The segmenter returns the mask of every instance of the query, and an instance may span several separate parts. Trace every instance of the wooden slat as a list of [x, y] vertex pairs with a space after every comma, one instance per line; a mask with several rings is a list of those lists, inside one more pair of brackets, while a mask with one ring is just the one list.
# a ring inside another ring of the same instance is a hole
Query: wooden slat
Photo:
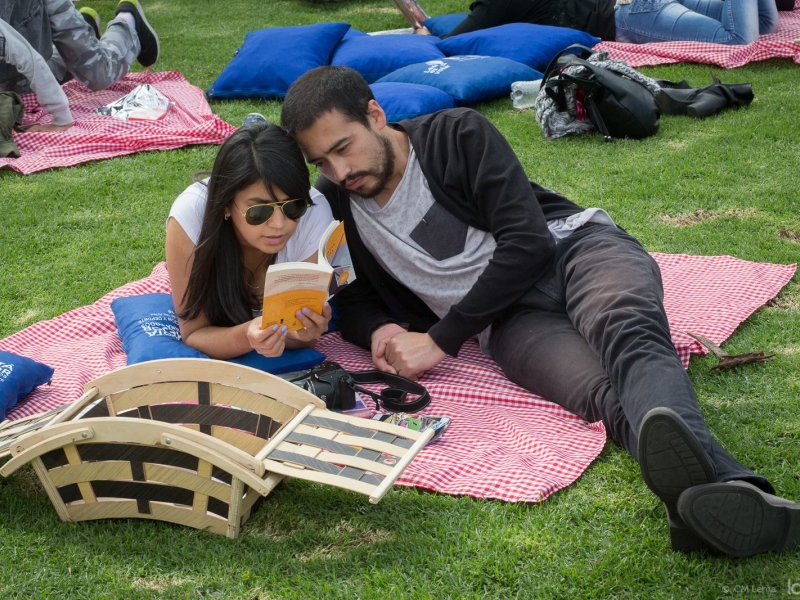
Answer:
[[386, 477], [370, 496], [370, 503], [377, 504], [413, 459], [430, 440], [436, 434], [433, 429], [429, 428], [421, 432], [421, 436], [416, 442], [398, 462], [395, 466], [392, 473]]
[[[161, 422], [119, 417], [103, 417], [59, 424], [50, 429], [37, 431], [22, 437], [17, 442], [17, 446], [28, 447], [57, 436], [65, 440], [60, 444], [83, 441], [80, 435], [83, 430], [90, 430], [93, 436], [92, 441], [98, 443], [109, 442], [142, 444], [152, 446], [163, 445], [162, 436], [169, 437], [173, 435], [183, 438], [214, 452], [220, 464], [212, 461], [215, 466], [227, 471], [236, 466], [260, 477], [264, 474], [263, 465], [252, 456], [224, 442], [186, 427]], [[60, 445], [47, 443], [44, 451], [48, 451]], [[20, 456], [16, 456], [0, 470], [8, 468]], [[12, 467], [18, 468], [19, 464]]]
[[36, 457], [31, 461], [34, 471], [39, 478], [59, 517], [64, 521], [70, 522], [72, 519], [69, 512], [58, 491], [56, 486], [51, 479], [40, 457]]
[[256, 460], [261, 460], [265, 457], [285, 439], [303, 420], [306, 416], [316, 409], [314, 404], [309, 404], [299, 411], [290, 422], [284, 424], [280, 431], [270, 439], [270, 440], [259, 453], [255, 455]]
[[47, 412], [39, 413], [14, 421], [5, 421], [0, 424], [0, 459], [11, 455], [11, 447], [18, 437], [35, 430], [41, 429], [53, 418], [66, 409], [69, 405], [66, 405]]
[[195, 501], [198, 496], [213, 497], [226, 503], [229, 498], [229, 485], [210, 479], [211, 464], [204, 461], [199, 462], [208, 465], [209, 476], [204, 476], [161, 465], [145, 464], [146, 482], [156, 482], [191, 490], [195, 492]]
[[[96, 497], [93, 489], [91, 483], [84, 481], [79, 481], [78, 484], [84, 502], [91, 503], [96, 502]], [[68, 444], [63, 447], [64, 452], [70, 465], [73, 466], [81, 465], [81, 458], [74, 444]]]
[[301, 469], [286, 463], [265, 459], [264, 461], [265, 465], [269, 471], [304, 480], [330, 485], [367, 495], [373, 494], [377, 486], [341, 476], [315, 471], [308, 469]]
[[319, 409], [312, 412], [313, 416], [334, 420], [346, 422], [362, 428], [388, 433], [398, 437], [417, 440], [421, 437], [422, 433], [396, 425], [380, 421], [349, 416], [324, 409]]
[[392, 444], [385, 442], [368, 438], [358, 437], [347, 434], [340, 434], [335, 439], [335, 441], [343, 444], [365, 448], [392, 455], [398, 457], [404, 456], [408, 450]]
[[244, 390], [226, 385], [211, 384], [211, 403], [233, 406], [246, 410], [268, 416], [282, 423], [291, 419], [299, 411], [295, 407], [285, 404], [274, 398], [265, 396], [248, 390]]
[[[320, 449], [309, 446], [298, 446], [287, 442], [280, 445], [278, 449], [288, 452], [293, 452], [310, 456], [322, 461], [356, 468], [386, 476], [391, 473], [394, 467], [354, 456], [345, 455], [320, 451]], [[318, 451], [312, 454], [313, 449]]]
[[[264, 489], [262, 476], [264, 472], [262, 464], [258, 473], [250, 471], [241, 465], [230, 460], [213, 449], [204, 445], [203, 440], [190, 440], [171, 433], [166, 433], [161, 436], [162, 443], [175, 449], [192, 455], [212, 463], [235, 477], [243, 480], [248, 485], [261, 493]], [[208, 440], [210, 436], [203, 436]]]
[[[3, 465], [0, 469], [0, 474], [6, 477], [34, 458], [60, 447], [81, 440], [91, 440], [95, 434], [90, 427], [83, 425], [84, 421], [76, 423], [59, 424], [50, 429], [43, 429], [21, 436], [16, 442], [12, 451], [13, 458]], [[30, 446], [29, 442], [34, 442]]]
[[53, 482], [57, 487], [95, 480], [132, 480], [132, 475], [130, 462], [124, 461], [110, 461], [106, 462], [94, 462], [60, 467], [50, 470], [49, 474]]
[[254, 455], [263, 448], [267, 441], [254, 435], [219, 426], [212, 426], [212, 436], [215, 438], [230, 444], [251, 455]]
[[199, 514], [186, 507], [181, 507], [168, 503], [150, 502], [151, 513], [140, 513], [136, 500], [111, 500], [102, 500], [92, 504], [74, 504], [67, 507], [69, 514], [69, 520], [80, 521], [114, 518], [140, 518], [165, 521], [199, 529], [208, 530], [219, 535], [227, 535], [227, 521], [213, 514]]
[[75, 401], [48, 423], [45, 427], [50, 427], [57, 424], [71, 419], [92, 402], [98, 398], [98, 391], [96, 387], [92, 387], [85, 391], [84, 395], [82, 397]]
[[256, 369], [218, 360], [182, 358], [150, 361], [128, 366], [98, 378], [86, 384], [85, 390], [96, 385], [100, 396], [104, 396], [147, 384], [180, 381], [218, 383], [249, 390], [277, 400], [300, 410], [310, 403], [320, 408], [324, 407], [324, 402], [312, 394], [285, 380]]
[[130, 389], [117, 393], [109, 394], [108, 398], [117, 413], [142, 406], [165, 403], [198, 402], [198, 391], [196, 382], [171, 382], [154, 385], [147, 385]]
[[241, 528], [242, 504], [244, 492], [244, 483], [239, 479], [234, 477], [230, 489], [228, 519], [227, 537], [233, 539], [237, 538]]
[[[201, 493], [196, 489], [192, 508], [194, 512], [205, 513], [208, 511], [208, 493]], [[211, 477], [213, 470], [213, 466], [209, 462], [202, 460], [198, 460], [197, 476], [202, 478], [209, 482], [218, 485], [216, 482], [211, 482]], [[154, 479], [159, 480], [158, 474], [154, 473]]]

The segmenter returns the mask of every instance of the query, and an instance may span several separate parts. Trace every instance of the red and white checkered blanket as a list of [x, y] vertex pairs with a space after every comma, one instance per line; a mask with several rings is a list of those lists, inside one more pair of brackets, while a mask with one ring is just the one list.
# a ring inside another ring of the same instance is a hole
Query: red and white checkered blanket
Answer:
[[[0, 168], [8, 167], [25, 175], [50, 168], [71, 166], [90, 161], [101, 160], [143, 151], [173, 149], [192, 144], [220, 144], [236, 129], [211, 112], [202, 90], [190, 84], [179, 72], [129, 73], [123, 80], [100, 92], [92, 92], [74, 80], [62, 86], [68, 98], [75, 123], [69, 130], [56, 132], [32, 132], [15, 134], [14, 138], [20, 151], [20, 158], [0, 158]], [[98, 107], [112, 103], [143, 83], [151, 84], [174, 104], [162, 120], [129, 122], [95, 113]], [[52, 117], [37, 101], [34, 94], [23, 95], [25, 110], [23, 125], [52, 123]]]
[[716, 65], [728, 69], [739, 67], [751, 62], [780, 57], [788, 57], [793, 59], [795, 63], [800, 63], [800, 44], [794, 41], [800, 39], [800, 1], [796, 1], [794, 10], [790, 12], [779, 12], [779, 28], [776, 33], [762, 36], [756, 41], [745, 45], [727, 45], [693, 42], [670, 42], [639, 44], [633, 44], [614, 42], [602, 42], [594, 47], [594, 51], [607, 50], [610, 58], [624, 60], [634, 67], [685, 62], [692, 62]]
[[[457, 359], [447, 358], [422, 379], [434, 399], [425, 413], [450, 416], [453, 421], [442, 439], [424, 449], [410, 465], [398, 483], [451, 494], [516, 501], [539, 501], [576, 480], [603, 448], [607, 436], [601, 423], [591, 424], [509, 382], [493, 361], [482, 355], [475, 342], [467, 342]], [[149, 277], [118, 288], [91, 305], [75, 309], [53, 319], [34, 324], [0, 342], [0, 349], [31, 357], [56, 368], [51, 386], [38, 387], [20, 404], [8, 412], [11, 420], [63, 405], [81, 396], [85, 382], [126, 364], [109, 303], [119, 297], [156, 292], [169, 292], [168, 277], [164, 263], [157, 265]], [[664, 278], [666, 304], [675, 344], [686, 367], [691, 353], [702, 353], [706, 350], [683, 332], [690, 331], [721, 343], [756, 309], [775, 296], [794, 274], [796, 266], [753, 263], [726, 256], [712, 257], [655, 254]], [[322, 338], [317, 347], [349, 370], [370, 369], [369, 354], [333, 334]]]

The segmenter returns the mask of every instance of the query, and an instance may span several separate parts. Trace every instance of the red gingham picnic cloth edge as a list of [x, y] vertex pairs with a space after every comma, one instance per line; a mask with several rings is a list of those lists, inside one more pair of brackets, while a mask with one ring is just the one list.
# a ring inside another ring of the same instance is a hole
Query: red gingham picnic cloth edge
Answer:
[[607, 50], [610, 58], [625, 61], [633, 67], [689, 62], [716, 65], [726, 69], [736, 68], [752, 62], [784, 57], [789, 58], [800, 65], [800, 44], [794, 41], [800, 39], [800, 0], [797, 0], [793, 11], [789, 12], [785, 11], [779, 12], [779, 30], [775, 33], [761, 36], [757, 41], [744, 45], [727, 45], [685, 41], [638, 44], [604, 41], [594, 47], [595, 51]]
[[[92, 92], [74, 80], [62, 86], [68, 98], [75, 123], [67, 131], [18, 133], [14, 137], [21, 154], [19, 158], [0, 158], [0, 168], [7, 167], [24, 175], [52, 168], [64, 167], [146, 151], [173, 149], [189, 145], [204, 144], [221, 144], [235, 129], [212, 112], [202, 90], [190, 84], [181, 73], [175, 71], [161, 72], [133, 72], [105, 90]], [[163, 120], [128, 122], [96, 114], [97, 107], [112, 103], [142, 83], [149, 83], [174, 103]], [[27, 94], [22, 97], [25, 106], [24, 125], [53, 123], [51, 115], [39, 105], [34, 94]]]
[[[467, 343], [457, 359], [448, 358], [422, 379], [434, 400], [425, 413], [450, 416], [453, 422], [441, 440], [424, 449], [408, 468], [397, 484], [418, 487], [446, 494], [515, 501], [538, 502], [575, 481], [603, 449], [606, 437], [602, 423], [589, 423], [507, 381], [493, 361], [482, 355], [475, 342]], [[51, 387], [41, 386], [8, 412], [11, 420], [60, 406], [80, 397], [85, 382], [126, 364], [109, 305], [114, 298], [156, 292], [170, 292], [166, 266], [161, 262], [148, 277], [117, 288], [93, 304], [73, 310], [48, 321], [36, 323], [0, 342], [0, 348], [50, 364], [57, 370]], [[748, 315], [776, 295], [795, 273], [795, 266], [754, 263], [727, 256], [711, 257], [652, 254], [661, 267], [665, 290], [665, 301], [677, 349], [686, 367], [690, 354], [705, 350], [683, 332], [690, 330], [721, 344]], [[334, 335], [323, 336], [317, 347], [349, 370], [370, 368], [369, 354]]]

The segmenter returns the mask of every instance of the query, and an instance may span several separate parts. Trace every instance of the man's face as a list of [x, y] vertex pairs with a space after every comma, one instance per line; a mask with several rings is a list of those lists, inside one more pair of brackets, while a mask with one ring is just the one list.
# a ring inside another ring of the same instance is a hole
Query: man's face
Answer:
[[320, 116], [310, 128], [296, 134], [296, 139], [308, 162], [314, 165], [327, 178], [359, 196], [369, 198], [378, 195], [386, 186], [392, 176], [395, 166], [395, 153], [389, 138], [374, 125], [371, 116], [369, 129], [360, 123], [347, 120], [339, 111], [335, 110]]

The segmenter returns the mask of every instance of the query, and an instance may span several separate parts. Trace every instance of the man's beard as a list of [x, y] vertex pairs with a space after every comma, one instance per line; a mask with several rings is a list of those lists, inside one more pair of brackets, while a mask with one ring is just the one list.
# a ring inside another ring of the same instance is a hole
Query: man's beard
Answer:
[[371, 198], [377, 195], [385, 188], [392, 176], [394, 171], [396, 156], [391, 142], [388, 138], [375, 134], [382, 147], [383, 151], [382, 155], [376, 163], [368, 170], [360, 171], [349, 175], [347, 180], [343, 181], [340, 185], [345, 188], [348, 180], [353, 181], [363, 177], [374, 177], [376, 181], [375, 185], [368, 187], [362, 186], [352, 192], [363, 198]]

